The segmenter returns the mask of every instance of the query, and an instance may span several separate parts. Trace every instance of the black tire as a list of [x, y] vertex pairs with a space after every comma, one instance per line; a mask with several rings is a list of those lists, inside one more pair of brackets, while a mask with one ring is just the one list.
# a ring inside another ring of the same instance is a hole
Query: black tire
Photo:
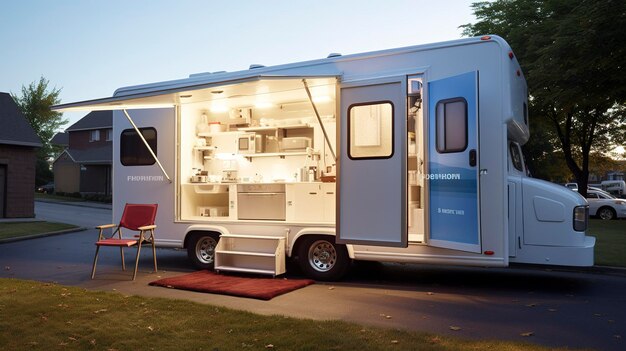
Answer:
[[598, 217], [604, 220], [611, 220], [616, 218], [616, 213], [614, 209], [610, 207], [601, 207], [597, 212]]
[[187, 252], [189, 260], [193, 263], [194, 266], [200, 269], [206, 269], [211, 270], [214, 268], [215, 254], [215, 248], [219, 239], [219, 235], [215, 233], [202, 232], [191, 233], [187, 243]]
[[335, 244], [334, 237], [328, 236], [307, 236], [301, 239], [298, 246], [298, 262], [304, 274], [309, 277], [315, 280], [326, 281], [335, 281], [341, 279], [348, 271], [351, 262], [345, 245]]

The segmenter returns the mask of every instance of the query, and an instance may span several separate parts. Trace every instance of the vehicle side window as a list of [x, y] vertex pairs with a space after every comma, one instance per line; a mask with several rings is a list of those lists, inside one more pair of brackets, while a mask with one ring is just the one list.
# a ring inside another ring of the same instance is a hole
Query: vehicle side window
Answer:
[[513, 165], [518, 171], [523, 172], [523, 166], [522, 157], [520, 149], [517, 144], [513, 143], [510, 143], [509, 146], [511, 157], [512, 163]]
[[[123, 166], [142, 166], [153, 165], [156, 161], [134, 129], [127, 129], [122, 131], [120, 139], [120, 160]], [[157, 153], [157, 132], [155, 128], [150, 127], [146, 128], [138, 128], [156, 155]]]
[[436, 106], [436, 148], [439, 153], [445, 153], [462, 152], [467, 148], [468, 140], [468, 124], [467, 101], [463, 98], [455, 98], [439, 101]]
[[587, 196], [587, 198], [593, 199], [597, 199], [598, 197], [598, 195], [594, 193], [588, 193]]
[[353, 159], [384, 158], [390, 158], [393, 154], [393, 126], [394, 110], [391, 102], [371, 102], [373, 103], [359, 104], [350, 106], [348, 110], [349, 146], [349, 157]]

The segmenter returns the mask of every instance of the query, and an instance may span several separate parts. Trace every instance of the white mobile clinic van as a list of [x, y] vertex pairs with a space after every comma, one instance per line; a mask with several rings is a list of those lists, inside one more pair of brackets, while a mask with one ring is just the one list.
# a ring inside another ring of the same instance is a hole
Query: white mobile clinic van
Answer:
[[334, 54], [318, 60], [268, 67], [253, 65], [246, 71], [191, 74], [188, 78], [117, 89], [112, 97], [55, 106], [55, 110], [113, 110], [113, 217], [119, 220], [125, 203], [158, 203], [156, 242], [159, 247], [186, 248], [190, 259], [200, 268], [277, 275], [285, 273], [285, 260], [295, 258], [308, 276], [324, 280], [340, 279], [352, 260], [361, 260], [479, 266], [507, 266], [511, 262], [580, 266], [593, 265], [595, 238], [586, 235], [588, 212], [586, 200], [564, 187], [528, 177], [520, 148], [528, 139], [527, 87], [517, 59], [506, 42], [495, 35], [345, 56]]

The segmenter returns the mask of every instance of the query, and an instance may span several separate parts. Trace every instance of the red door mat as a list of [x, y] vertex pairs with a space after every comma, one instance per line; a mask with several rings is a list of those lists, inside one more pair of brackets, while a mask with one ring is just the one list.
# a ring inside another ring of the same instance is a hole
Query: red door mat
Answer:
[[269, 300], [279, 295], [313, 284], [314, 280], [304, 279], [261, 278], [253, 277], [237, 276], [218, 274], [204, 270], [180, 276], [170, 278], [166, 278], [148, 283], [151, 285], [177, 289], [228, 295], [265, 300]]

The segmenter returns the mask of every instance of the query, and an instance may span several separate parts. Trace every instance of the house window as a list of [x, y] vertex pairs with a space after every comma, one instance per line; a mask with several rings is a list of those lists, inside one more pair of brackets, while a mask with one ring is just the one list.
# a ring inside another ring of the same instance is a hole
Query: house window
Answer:
[[[152, 165], [156, 162], [154, 158], [134, 129], [126, 129], [121, 133], [120, 140], [120, 160], [123, 166], [141, 166]], [[155, 128], [149, 127], [147, 128], [139, 128], [141, 133], [154, 153], [157, 154], [157, 133]]]
[[112, 129], [107, 129], [106, 132], [106, 141], [112, 141]]
[[100, 139], [100, 131], [98, 130], [93, 130], [91, 131], [90, 132], [90, 136], [89, 141], [92, 142], [99, 141]]
[[393, 152], [393, 105], [389, 102], [376, 102], [350, 106], [348, 112], [349, 118], [348, 122], [349, 134], [349, 157], [353, 159], [378, 158], [388, 158], [392, 156]]
[[455, 98], [437, 102], [436, 108], [436, 148], [439, 153], [463, 152], [467, 147], [468, 140], [467, 135], [468, 120], [467, 122], [467, 101], [463, 98]]

